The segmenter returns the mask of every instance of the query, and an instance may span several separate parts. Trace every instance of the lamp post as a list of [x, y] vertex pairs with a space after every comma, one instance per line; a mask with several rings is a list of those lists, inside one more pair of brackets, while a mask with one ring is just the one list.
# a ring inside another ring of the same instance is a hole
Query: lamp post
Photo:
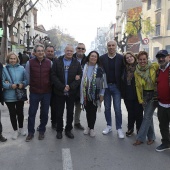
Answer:
[[26, 26], [27, 38], [27, 51], [29, 51], [30, 40], [29, 37], [30, 25], [28, 23]]

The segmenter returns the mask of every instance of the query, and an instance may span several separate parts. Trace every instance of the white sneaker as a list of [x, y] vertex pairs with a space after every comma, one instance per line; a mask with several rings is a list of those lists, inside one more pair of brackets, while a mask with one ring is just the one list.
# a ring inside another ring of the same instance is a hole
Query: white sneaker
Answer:
[[90, 129], [90, 135], [91, 137], [95, 137], [95, 134], [94, 129]]
[[19, 132], [18, 130], [19, 135], [26, 136], [26, 133], [23, 128], [19, 128]]
[[103, 131], [102, 133], [105, 135], [112, 131], [112, 127], [111, 126], [107, 126]]
[[84, 130], [83, 134], [86, 135], [88, 135], [90, 132], [90, 128], [88, 127]]
[[124, 138], [124, 134], [122, 130], [123, 129], [119, 129], [117, 130], [118, 136], [119, 138], [123, 139]]
[[14, 131], [12, 138], [14, 140], [16, 140], [18, 137], [18, 131], [16, 131], [18, 130]]

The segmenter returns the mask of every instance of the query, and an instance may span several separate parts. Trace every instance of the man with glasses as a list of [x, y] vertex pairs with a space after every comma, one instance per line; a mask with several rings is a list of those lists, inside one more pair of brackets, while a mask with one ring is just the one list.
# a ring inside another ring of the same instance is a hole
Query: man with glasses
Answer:
[[30, 100], [29, 98], [30, 103], [28, 115], [29, 115], [28, 120], [28, 135], [26, 138], [26, 142], [28, 142], [32, 140], [34, 136], [35, 130], [34, 128], [35, 124], [35, 119], [39, 104], [40, 102], [41, 106], [41, 116], [39, 128], [39, 134], [38, 138], [39, 140], [43, 140], [45, 136], [44, 134], [46, 130], [46, 125], [48, 121], [48, 114], [50, 102], [51, 94], [51, 86], [50, 75], [51, 71], [52, 63], [49, 59], [45, 58], [44, 51], [44, 46], [42, 45], [35, 45], [34, 50], [35, 58], [32, 59], [27, 62], [26, 67], [26, 75], [28, 83], [30, 86]]
[[157, 112], [158, 117], [160, 130], [162, 137], [162, 144], [156, 148], [156, 151], [160, 152], [165, 150], [170, 149], [170, 138], [169, 133], [170, 115], [170, 62], [170, 56], [167, 51], [168, 50], [161, 50], [157, 53], [156, 57], [158, 61], [160, 67], [158, 71], [157, 83], [158, 101], [158, 114]]
[[66, 118], [65, 135], [69, 138], [73, 139], [75, 137], [74, 136], [71, 131], [72, 129], [73, 116], [75, 97], [77, 89], [77, 88], [80, 84], [82, 72], [80, 64], [75, 58], [73, 58], [74, 49], [72, 45], [67, 45], [64, 51], [65, 52], [64, 56], [59, 57], [55, 63], [53, 64], [51, 78], [52, 76], [52, 81], [54, 85], [54, 91], [56, 95], [56, 99], [58, 107], [57, 108], [57, 134], [56, 138], [58, 139], [62, 139], [63, 123], [63, 116], [65, 105], [66, 104], [67, 113], [66, 114]]
[[[84, 127], [81, 125], [80, 120], [81, 109], [80, 98], [80, 85], [77, 89], [77, 92], [75, 102], [75, 107], [74, 122], [74, 127], [80, 130], [84, 130]], [[85, 65], [86, 59], [85, 53], [86, 51], [85, 45], [82, 43], [78, 43], [78, 44], [76, 48], [76, 53], [74, 53], [73, 57], [78, 60], [81, 65], [82, 71], [84, 66]]]
[[[57, 111], [56, 113], [57, 108], [56, 108], [57, 106], [55, 101], [56, 101], [54, 92], [54, 88], [52, 84], [51, 101], [50, 99], [51, 114], [51, 125], [52, 129], [56, 130], [56, 117]], [[51, 46], [47, 46], [45, 49], [45, 57], [52, 61], [52, 62], [56, 61], [57, 57], [55, 57], [54, 52], [54, 46], [50, 45]], [[39, 131], [39, 125], [37, 128], [37, 131]], [[41, 118], [41, 112], [40, 114], [40, 120]]]

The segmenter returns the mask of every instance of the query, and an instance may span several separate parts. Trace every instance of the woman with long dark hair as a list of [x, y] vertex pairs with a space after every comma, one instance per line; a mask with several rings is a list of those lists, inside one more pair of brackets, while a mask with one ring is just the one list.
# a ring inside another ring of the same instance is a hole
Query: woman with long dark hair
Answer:
[[128, 51], [124, 56], [123, 61], [124, 59], [125, 68], [124, 73], [122, 79], [122, 92], [124, 100], [125, 105], [128, 113], [128, 129], [126, 133], [126, 137], [127, 135], [128, 137], [132, 135], [134, 131], [134, 125], [136, 122], [136, 130], [138, 134], [138, 132], [140, 127], [143, 119], [143, 109], [142, 104], [139, 104], [137, 96], [135, 82], [134, 73], [136, 69], [137, 61], [136, 57], [135, 56], [132, 52]]
[[87, 57], [86, 63], [83, 70], [83, 74], [81, 83], [80, 94], [80, 102], [84, 107], [86, 111], [87, 122], [88, 126], [87, 127], [84, 131], [84, 134], [87, 135], [89, 134], [92, 138], [93, 137], [95, 136], [94, 127], [96, 119], [96, 115], [97, 109], [101, 107], [101, 103], [103, 100], [103, 99], [105, 88], [107, 88], [106, 78], [105, 74], [103, 70], [100, 66], [99, 57], [99, 55], [97, 51], [91, 51]]

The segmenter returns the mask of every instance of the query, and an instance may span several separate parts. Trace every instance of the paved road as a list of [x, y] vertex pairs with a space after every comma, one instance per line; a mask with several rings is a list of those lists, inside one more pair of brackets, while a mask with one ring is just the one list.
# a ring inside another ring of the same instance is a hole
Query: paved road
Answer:
[[[132, 145], [135, 139], [135, 135], [131, 137], [123, 139], [118, 139], [115, 129], [115, 126], [113, 126], [113, 132], [106, 136], [101, 133], [104, 128], [106, 124], [102, 107], [102, 112], [97, 114], [97, 120], [95, 128], [96, 133], [96, 137], [92, 138], [88, 136], [84, 136], [82, 132], [78, 130], [74, 129], [73, 131], [76, 139], [69, 139], [64, 136], [62, 140], [57, 140], [55, 131], [51, 129], [50, 124], [50, 120], [47, 126], [47, 130], [45, 138], [42, 142], [38, 140], [38, 134], [36, 131], [33, 141], [26, 143], [25, 138], [21, 136], [15, 141], [11, 139], [12, 133], [12, 129], [7, 109], [4, 105], [2, 108], [2, 113], [3, 133], [9, 140], [5, 143], [0, 143], [0, 170], [170, 170], [170, 150], [164, 152], [158, 153], [154, 150], [160, 143], [161, 138], [158, 125], [157, 117], [154, 115], [154, 120], [156, 135], [157, 139], [153, 145], [149, 146], [146, 143], [142, 145], [136, 147]], [[123, 130], [126, 131], [127, 119], [127, 113], [123, 103], [122, 102], [123, 120]], [[25, 106], [25, 116], [24, 127], [26, 130], [27, 123], [28, 103]], [[81, 117], [83, 125], [86, 125], [85, 112], [83, 112]], [[39, 115], [37, 115], [36, 122], [36, 128], [39, 121]], [[114, 113], [113, 115], [113, 123], [114, 121]]]

